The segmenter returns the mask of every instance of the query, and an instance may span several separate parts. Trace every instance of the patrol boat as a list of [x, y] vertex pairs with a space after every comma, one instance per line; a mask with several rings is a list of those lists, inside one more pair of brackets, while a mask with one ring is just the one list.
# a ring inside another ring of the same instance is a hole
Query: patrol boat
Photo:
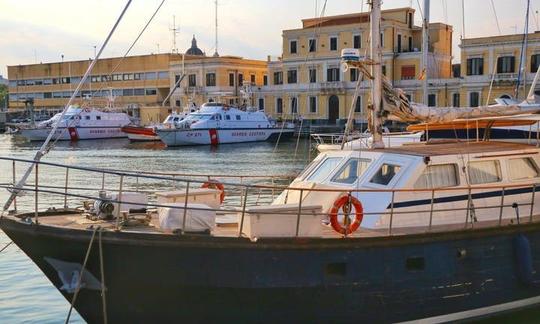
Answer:
[[[540, 236], [540, 209], [536, 192], [540, 183], [540, 148], [514, 143], [484, 142], [420, 143], [385, 149], [381, 130], [381, 109], [409, 116], [422, 115], [404, 99], [394, 100], [397, 89], [383, 88], [379, 37], [373, 37], [372, 63], [373, 79], [372, 149], [331, 151], [320, 154], [289, 186], [277, 186], [260, 181], [247, 183], [244, 177], [176, 174], [169, 175], [78, 167], [38, 161], [44, 152], [39, 152], [35, 160], [0, 159], [11, 166], [18, 163], [36, 165], [36, 180], [45, 168], [59, 168], [66, 177], [62, 190], [36, 183], [31, 186], [1, 184], [12, 191], [0, 219], [0, 227], [37, 265], [87, 322], [224, 322], [228, 321], [247, 322], [379, 322], [384, 323], [410, 321], [439, 322], [464, 320], [540, 304], [539, 266]], [[37, 202], [56, 195], [82, 198], [83, 205], [75, 209], [61, 207], [39, 210]], [[87, 182], [75, 181], [77, 191], [84, 182], [90, 190], [97, 186], [91, 182], [101, 181], [103, 190], [96, 197], [70, 189], [68, 174], [63, 168], [80, 171]], [[5, 213], [21, 192], [35, 192], [35, 210], [27, 213]], [[372, 35], [380, 35], [380, 0], [372, 0]], [[486, 115], [499, 113], [496, 109], [485, 112], [480, 108], [473, 113]], [[361, 68], [363, 63], [348, 62]]]
[[58, 124], [53, 136], [59, 140], [68, 140], [75, 141], [79, 140], [98, 139], [123, 138], [128, 137], [120, 128], [134, 123], [128, 114], [117, 112], [107, 112], [92, 108], [84, 108], [74, 105], [68, 108], [64, 116], [60, 112], [48, 120], [26, 127], [21, 127], [17, 133], [31, 141], [45, 141], [56, 124]]
[[264, 112], [260, 111], [246, 111], [223, 104], [219, 103], [207, 103], [202, 105], [199, 111], [190, 114], [182, 121], [174, 125], [176, 127], [156, 129], [156, 133], [164, 143], [168, 146], [205, 145], [212, 145], [285, 139], [292, 137], [294, 133], [294, 125], [289, 123], [278, 124], [274, 121], [270, 120]]

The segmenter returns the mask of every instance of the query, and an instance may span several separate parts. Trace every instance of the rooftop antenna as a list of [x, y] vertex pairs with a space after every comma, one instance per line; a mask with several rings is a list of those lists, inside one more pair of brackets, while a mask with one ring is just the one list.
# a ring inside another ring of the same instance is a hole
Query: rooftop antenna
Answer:
[[171, 33], [172, 31], [173, 41], [172, 53], [178, 53], [178, 50], [176, 42], [176, 37], [178, 33], [179, 35], [179, 28], [177, 28], [175, 20], [175, 15], [173, 15], [173, 24], [172, 28], [170, 28]]
[[212, 55], [215, 57], [219, 57], [218, 48], [218, 0], [215, 0], [215, 53]]

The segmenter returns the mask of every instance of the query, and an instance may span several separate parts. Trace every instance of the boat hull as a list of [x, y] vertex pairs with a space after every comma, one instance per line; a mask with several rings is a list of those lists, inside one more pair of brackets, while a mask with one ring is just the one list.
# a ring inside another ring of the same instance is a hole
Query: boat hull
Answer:
[[160, 141], [159, 137], [156, 133], [153, 128], [143, 127], [127, 126], [122, 128], [122, 130], [127, 136], [131, 141]]
[[[509, 128], [491, 128], [489, 135], [490, 140], [520, 143], [525, 144], [536, 143], [537, 139], [540, 135], [534, 127], [531, 131], [528, 127], [513, 127]], [[478, 137], [481, 141], [484, 138], [485, 128], [479, 128], [477, 132], [476, 127], [468, 130], [464, 129], [430, 130], [427, 132], [429, 139], [444, 139], [453, 140], [457, 139], [468, 140], [474, 140]]]
[[[540, 285], [521, 281], [517, 270], [515, 242], [517, 236], [526, 237], [530, 244], [534, 269], [540, 267], [540, 225], [532, 224], [480, 230], [395, 237], [348, 239], [262, 239], [255, 243], [246, 239], [213, 237], [203, 235], [183, 236], [104, 232], [102, 238], [108, 321], [113, 322], [274, 322], [278, 321], [295, 322], [393, 322], [440, 317], [446, 320], [458, 320], [536, 304], [540, 301]], [[74, 294], [67, 291], [61, 277], [70, 276], [47, 259], [81, 265], [92, 234], [91, 230], [71, 230], [26, 224], [11, 218], [2, 218], [0, 228], [34, 261], [69, 302]], [[86, 285], [80, 292], [75, 307], [85, 320], [91, 323], [103, 322], [100, 290]], [[100, 281], [99, 241], [96, 235], [87, 266], [88, 272]]]
[[[55, 134], [54, 139], [75, 141], [80, 140], [102, 139], [125, 138], [128, 136], [121, 130], [121, 127], [73, 127], [67, 128], [62, 127], [57, 129]], [[31, 141], [44, 141], [48, 136], [52, 129], [50, 128], [44, 128], [40, 129], [20, 129], [19, 134]]]
[[208, 145], [228, 144], [233, 143], [252, 142], [274, 140], [284, 140], [292, 137], [294, 133], [294, 129], [266, 128], [256, 128], [252, 129], [193, 129], [186, 130], [168, 129], [158, 129], [156, 131], [161, 140], [168, 146]]

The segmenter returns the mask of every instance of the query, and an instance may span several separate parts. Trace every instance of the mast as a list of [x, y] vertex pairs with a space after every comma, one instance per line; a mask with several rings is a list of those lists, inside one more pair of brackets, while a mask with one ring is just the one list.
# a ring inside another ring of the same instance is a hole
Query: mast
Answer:
[[215, 0], [215, 53], [212, 55], [215, 57], [219, 57], [218, 48], [218, 0]]
[[381, 116], [382, 104], [382, 61], [381, 38], [380, 21], [381, 23], [381, 0], [371, 0], [371, 15], [370, 19], [371, 29], [371, 59], [375, 62], [372, 66], [373, 84], [371, 91], [373, 109], [371, 113], [371, 127], [370, 131], [373, 137], [372, 148], [384, 148], [384, 143], [382, 137], [382, 120]]
[[424, 0], [423, 35], [422, 55], [423, 75], [423, 84], [422, 82], [423, 89], [423, 102], [427, 107], [428, 103], [428, 64], [429, 42], [429, 32], [428, 27], [429, 29], [430, 13], [430, 0]]

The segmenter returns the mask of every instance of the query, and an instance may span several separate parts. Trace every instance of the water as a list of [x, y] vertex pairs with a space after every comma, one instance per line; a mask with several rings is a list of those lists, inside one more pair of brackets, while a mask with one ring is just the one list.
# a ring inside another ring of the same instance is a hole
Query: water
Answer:
[[[308, 151], [308, 141], [301, 140], [298, 146], [297, 157], [294, 156], [296, 141], [282, 142], [275, 151], [274, 143], [255, 143], [224, 145], [216, 148], [207, 146], [189, 147], [169, 149], [158, 143], [131, 143], [126, 139], [99, 141], [83, 141], [76, 143], [60, 142], [42, 161], [91, 167], [131, 170], [164, 171], [240, 175], [273, 175], [296, 174], [303, 168], [311, 157]], [[4, 252], [0, 253], [0, 323], [56, 323], [65, 321], [69, 308], [69, 304], [25, 254], [16, 245], [10, 245]], [[19, 138], [0, 134], [0, 156], [32, 159], [40, 143], [29, 143]], [[63, 185], [64, 170], [43, 167], [40, 171], [40, 184], [53, 185]], [[80, 173], [72, 172], [69, 178], [78, 179], [69, 185], [93, 185], [99, 187], [101, 180], [98, 176], [83, 178]], [[10, 162], [0, 161], [0, 183], [11, 183], [12, 171]], [[27, 195], [18, 200], [18, 209], [32, 210], [33, 206], [33, 196]], [[40, 208], [46, 207], [51, 203], [62, 203], [63, 198], [56, 196], [40, 198]], [[11, 240], [0, 231], [0, 249]], [[0, 188], [0, 202], [2, 205], [9, 195], [6, 190]], [[71, 317], [74, 323], [84, 322], [76, 312]], [[16, 167], [18, 176], [22, 175], [25, 169], [22, 164]], [[134, 186], [133, 180], [126, 180], [126, 186]], [[33, 182], [33, 174], [28, 181]]]

